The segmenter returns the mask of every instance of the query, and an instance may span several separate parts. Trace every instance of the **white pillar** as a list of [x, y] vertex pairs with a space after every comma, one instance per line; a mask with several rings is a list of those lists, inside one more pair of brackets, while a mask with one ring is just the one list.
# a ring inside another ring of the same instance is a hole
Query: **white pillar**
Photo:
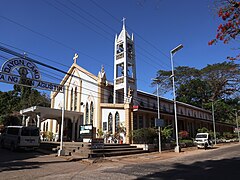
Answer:
[[22, 125], [25, 126], [26, 126], [26, 116], [24, 114], [22, 120]]
[[28, 126], [29, 124], [30, 117], [29, 115], [26, 119], [26, 121], [25, 125]]
[[40, 128], [41, 122], [40, 115], [37, 114], [36, 117], [37, 115], [37, 127]]

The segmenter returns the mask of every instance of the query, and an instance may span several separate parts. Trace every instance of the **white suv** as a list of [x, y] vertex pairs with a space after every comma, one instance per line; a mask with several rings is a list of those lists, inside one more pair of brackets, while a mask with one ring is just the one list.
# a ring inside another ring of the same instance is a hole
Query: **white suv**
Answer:
[[39, 128], [35, 127], [16, 126], [7, 126], [1, 135], [0, 142], [1, 147], [4, 148], [4, 147], [9, 148], [13, 151], [17, 149], [35, 149], [39, 147], [40, 143]]
[[198, 148], [205, 148], [205, 149], [213, 146], [213, 141], [212, 143], [211, 136], [210, 137], [209, 133], [197, 133], [194, 143], [196, 144]]

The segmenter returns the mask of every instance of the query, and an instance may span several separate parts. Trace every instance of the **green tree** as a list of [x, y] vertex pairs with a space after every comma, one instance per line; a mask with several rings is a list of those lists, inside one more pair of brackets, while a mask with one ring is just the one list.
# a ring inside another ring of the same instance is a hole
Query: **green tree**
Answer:
[[[226, 62], [209, 65], [199, 70], [194, 69], [196, 68], [182, 67], [176, 67], [175, 73], [176, 97], [177, 100], [183, 102], [199, 107], [204, 108], [210, 110], [212, 109], [211, 105], [212, 101], [215, 103], [218, 101], [218, 103], [214, 104], [215, 108], [216, 120], [224, 122], [233, 123], [234, 121], [232, 109], [239, 108], [240, 105], [237, 105], [239, 101], [240, 93], [240, 72], [239, 65], [232, 62]], [[165, 89], [165, 92], [172, 91], [172, 82], [169, 76], [171, 75], [171, 71], [159, 70], [156, 78], [159, 81], [153, 81], [152, 85], [158, 83], [159, 83], [161, 87], [160, 89]]]
[[50, 98], [46, 95], [48, 94], [38, 92], [37, 90], [26, 87], [23, 88], [19, 86], [14, 86], [14, 90], [6, 92], [1, 92], [0, 90], [0, 115], [1, 119], [0, 124], [13, 124], [17, 125], [17, 119], [19, 119], [18, 115], [15, 115], [17, 114], [12, 112], [18, 112], [22, 109], [27, 108], [33, 106], [39, 106], [50, 107]]
[[20, 120], [19, 116], [13, 115], [0, 115], [0, 124], [5, 126], [16, 125], [21, 125], [21, 118]]
[[201, 70], [202, 78], [207, 82], [208, 82], [211, 92], [212, 96], [211, 99], [216, 100], [225, 97], [229, 95], [233, 95], [235, 93], [239, 93], [240, 81], [240, 72], [239, 65], [238, 65], [233, 62], [222, 62], [224, 63], [219, 63], [211, 65], [209, 65]]
[[185, 84], [181, 84], [179, 88], [178, 89], [178, 94], [179, 94], [176, 99], [179, 101], [190, 104], [195, 105], [193, 106], [203, 107], [204, 103], [208, 102], [211, 96], [209, 85], [205, 80], [202, 80], [198, 78], [197, 79], [193, 79], [189, 81], [189, 82]]

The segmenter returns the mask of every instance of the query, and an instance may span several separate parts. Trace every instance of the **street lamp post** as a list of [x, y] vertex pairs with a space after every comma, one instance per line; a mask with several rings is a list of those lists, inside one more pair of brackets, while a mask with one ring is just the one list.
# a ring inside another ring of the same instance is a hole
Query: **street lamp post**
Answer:
[[236, 110], [236, 123], [237, 127], [238, 139], [240, 143], [240, 136], [239, 131], [238, 118], [238, 110]]
[[212, 99], [212, 114], [213, 124], [214, 138], [215, 146], [216, 144], [216, 134], [215, 123], [214, 110], [214, 102]]
[[[159, 87], [159, 83], [157, 83], [157, 97], [158, 111], [158, 119], [160, 119], [160, 107], [159, 92], [158, 91]], [[161, 153], [161, 128], [162, 127], [158, 126], [159, 136], [159, 153]], [[151, 80], [158, 81], [158, 79], [157, 79], [153, 79]]]
[[177, 110], [176, 101], [175, 88], [174, 73], [173, 57], [175, 53], [183, 48], [183, 45], [181, 44], [179, 45], [175, 48], [170, 51], [171, 59], [172, 73], [172, 77], [173, 93], [174, 109], [175, 126], [176, 139], [176, 143], [175, 152], [178, 152], [179, 154], [180, 150], [178, 139], [178, 132], [177, 117]]
[[63, 132], [64, 124], [65, 110], [65, 86], [63, 86], [63, 99], [62, 108], [62, 112], [61, 127], [61, 134], [60, 145], [60, 149], [58, 151], [58, 156], [64, 156], [65, 154], [65, 152], [63, 148]]

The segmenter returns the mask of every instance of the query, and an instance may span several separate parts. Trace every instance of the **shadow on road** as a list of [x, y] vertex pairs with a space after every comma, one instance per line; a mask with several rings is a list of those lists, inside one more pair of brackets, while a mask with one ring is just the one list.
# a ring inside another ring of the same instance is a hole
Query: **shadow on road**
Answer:
[[138, 179], [158, 179], [165, 180], [174, 179], [191, 180], [202, 179], [200, 180], [213, 179], [225, 179], [223, 180], [230, 179], [239, 179], [240, 175], [239, 166], [240, 168], [240, 159], [238, 158], [231, 158], [233, 159], [214, 160], [210, 160], [206, 161], [198, 162], [188, 165], [177, 163], [175, 163], [171, 169], [159, 172], [154, 172], [154, 173], [139, 177]]
[[0, 172], [6, 171], [10, 171], [28, 169], [35, 169], [40, 167], [41, 165], [46, 164], [52, 164], [66, 162], [66, 160], [60, 159], [52, 155], [47, 158], [45, 157], [44, 159], [44, 155], [38, 152], [34, 151], [20, 151], [12, 152], [7, 149], [4, 149], [0, 148]]

